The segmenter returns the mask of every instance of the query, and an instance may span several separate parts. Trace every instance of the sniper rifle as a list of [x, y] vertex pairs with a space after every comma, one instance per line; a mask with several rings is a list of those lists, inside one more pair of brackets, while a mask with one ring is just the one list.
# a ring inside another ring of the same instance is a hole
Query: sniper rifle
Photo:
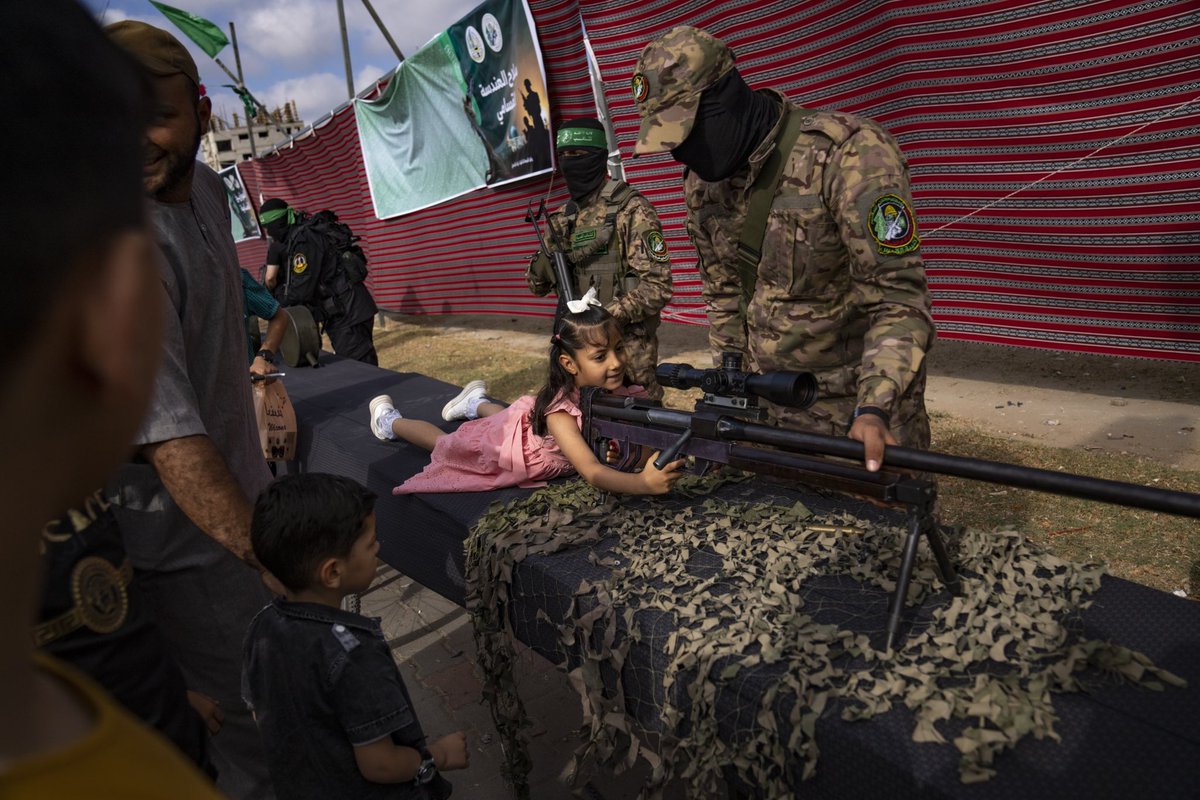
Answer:
[[[850, 439], [777, 428], [762, 424], [766, 411], [757, 403], [760, 397], [780, 405], [807, 408], [817, 399], [817, 384], [811, 374], [794, 372], [742, 373], [740, 355], [726, 353], [721, 368], [696, 369], [686, 364], [661, 363], [655, 373], [661, 385], [683, 389], [700, 388], [705, 392], [692, 413], [663, 408], [657, 401], [611, 395], [595, 387], [581, 391], [582, 429], [585, 439], [600, 461], [627, 472], [639, 465], [642, 447], [662, 451], [655, 463], [660, 468], [681, 457], [692, 458], [691, 470], [702, 475], [716, 464], [868, 497], [891, 507], [907, 508], [907, 534], [899, 573], [890, 605], [885, 649], [890, 650], [896, 641], [904, 602], [922, 535], [928, 540], [941, 577], [951, 594], [959, 594], [960, 585], [933, 514], [936, 491], [933, 482], [919, 473], [933, 473], [1191, 517], [1200, 518], [1200, 495], [898, 446], [886, 446], [884, 469], [871, 473], [863, 467], [863, 444]], [[612, 441], [619, 443], [613, 458], [608, 458]]]

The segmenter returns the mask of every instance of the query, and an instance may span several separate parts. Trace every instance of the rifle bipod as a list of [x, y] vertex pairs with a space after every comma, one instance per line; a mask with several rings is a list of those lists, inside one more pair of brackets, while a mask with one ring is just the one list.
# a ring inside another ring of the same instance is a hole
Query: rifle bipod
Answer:
[[906, 533], [901, 562], [894, 589], [889, 605], [885, 644], [885, 651], [892, 651], [898, 636], [901, 619], [921, 537], [925, 537], [934, 557], [939, 577], [952, 595], [959, 595], [961, 588], [960, 578], [950, 558], [935, 518], [936, 488], [932, 480], [886, 470], [870, 473], [855, 465], [841, 464], [827, 460], [793, 457], [788, 464], [750, 463], [749, 459], [738, 458], [739, 449], [734, 446], [730, 463], [743, 468], [753, 468], [758, 472], [792, 480], [809, 487], [824, 487], [874, 500], [893, 508], [903, 504], [906, 511]]
[[[838, 463], [830, 460], [793, 455], [781, 459], [778, 452], [760, 451], [750, 456], [746, 448], [734, 445], [729, 448], [727, 461], [730, 465], [811, 487], [822, 487], [875, 500], [894, 508], [902, 504], [906, 510], [907, 533], [895, 589], [889, 605], [885, 650], [891, 651], [897, 639], [900, 622], [920, 540], [924, 535], [934, 556], [939, 577], [953, 596], [960, 592], [960, 579], [947, 551], [935, 518], [936, 488], [932, 481], [887, 470], [871, 473], [856, 465]], [[655, 464], [660, 470], [680, 453], [691, 439], [693, 428], [689, 428], [665, 450]]]
[[918, 478], [905, 478], [894, 484], [894, 499], [905, 504], [907, 509], [907, 533], [900, 567], [894, 592], [890, 603], [886, 634], [885, 650], [891, 652], [898, 634], [900, 622], [920, 540], [924, 534], [934, 556], [940, 578], [952, 595], [959, 595], [961, 587], [960, 579], [954, 566], [950, 559], [933, 513], [936, 500], [936, 489], [930, 480]]

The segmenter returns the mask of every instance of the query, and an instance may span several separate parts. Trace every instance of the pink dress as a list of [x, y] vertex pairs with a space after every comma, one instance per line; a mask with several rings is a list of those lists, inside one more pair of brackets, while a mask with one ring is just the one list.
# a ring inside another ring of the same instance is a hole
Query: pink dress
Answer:
[[[534, 434], [530, 419], [535, 397], [527, 394], [501, 412], [490, 416], [465, 422], [455, 431], [438, 439], [432, 452], [430, 464], [421, 472], [392, 490], [394, 494], [486, 491], [509, 487], [534, 488], [546, 485], [546, 481], [574, 471], [572, 465], [562, 453], [552, 435], [540, 436]], [[577, 404], [578, 394], [573, 392], [569, 396], [563, 395], [547, 407], [546, 413], [564, 411], [571, 414], [580, 427], [582, 414]], [[645, 396], [641, 386], [631, 386], [614, 393]]]
[[[536, 398], [526, 394], [502, 412], [490, 416], [465, 422], [455, 431], [438, 439], [432, 452], [430, 464], [421, 472], [393, 490], [394, 494], [426, 492], [476, 492], [516, 486], [526, 488], [543, 486], [547, 480], [572, 471], [572, 465], [561, 453], [552, 436], [536, 436], [529, 419]], [[547, 412], [568, 411], [581, 424], [581, 412], [573, 398], [561, 397], [547, 408]]]

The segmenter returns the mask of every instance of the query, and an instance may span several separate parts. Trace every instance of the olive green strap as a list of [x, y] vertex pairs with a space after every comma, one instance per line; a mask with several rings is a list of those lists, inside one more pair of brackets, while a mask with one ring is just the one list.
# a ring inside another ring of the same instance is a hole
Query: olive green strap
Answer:
[[634, 192], [633, 188], [623, 180], [610, 178], [606, 183], [601, 193], [606, 203], [606, 211], [604, 223], [607, 227], [615, 224], [616, 217]]
[[790, 154], [802, 128], [802, 118], [813, 112], [803, 109], [795, 108], [788, 111], [774, 148], [751, 187], [749, 202], [737, 245], [737, 259], [736, 268], [740, 279], [741, 291], [740, 310], [744, 313], [755, 291], [758, 265], [761, 259], [763, 242], [770, 210]]

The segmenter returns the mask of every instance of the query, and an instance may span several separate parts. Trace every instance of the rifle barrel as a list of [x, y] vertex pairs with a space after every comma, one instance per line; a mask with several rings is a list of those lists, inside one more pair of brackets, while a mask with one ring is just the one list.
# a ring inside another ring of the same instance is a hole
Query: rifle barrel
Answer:
[[[1179, 515], [1200, 518], [1200, 495], [1074, 474], [896, 446], [887, 446], [884, 461], [888, 467], [947, 475], [1014, 487]], [[768, 445], [798, 454], [814, 454], [838, 457], [862, 463], [864, 456], [864, 444], [850, 439], [777, 428], [723, 415], [707, 430], [715, 430], [716, 438], [722, 441]], [[625, 398], [597, 394], [592, 403], [592, 412], [604, 418], [681, 431], [692, 429], [693, 413], [631, 403]], [[742, 448], [736, 448], [736, 455], [743, 459], [783, 464], [787, 453], [767, 451], [755, 455]], [[710, 435], [693, 440], [692, 447], [713, 439]]]
[[561, 303], [578, 300], [574, 279], [564, 254], [557, 250], [551, 254], [551, 258], [557, 284], [556, 292]]
[[[1180, 515], [1200, 518], [1200, 495], [1074, 474], [896, 446], [887, 446], [884, 461], [889, 466], [966, 478], [1015, 487]], [[721, 438], [749, 442], [862, 461], [865, 453], [862, 443], [849, 439], [775, 428], [746, 422], [730, 417], [723, 417], [716, 427]]]

